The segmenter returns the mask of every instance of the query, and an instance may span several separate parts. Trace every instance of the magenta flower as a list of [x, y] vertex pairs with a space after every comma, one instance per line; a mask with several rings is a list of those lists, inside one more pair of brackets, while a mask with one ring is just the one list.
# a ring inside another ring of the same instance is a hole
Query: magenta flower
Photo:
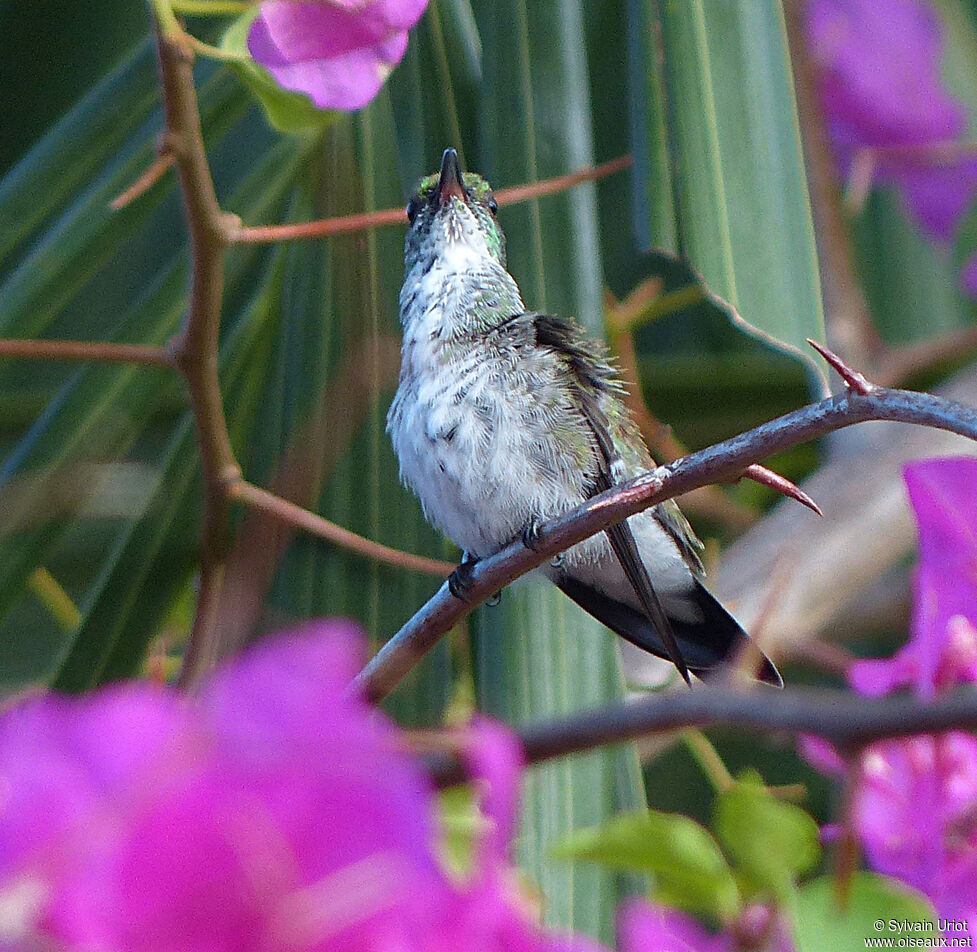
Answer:
[[263, 0], [248, 33], [248, 48], [255, 61], [268, 70], [278, 83], [287, 89], [308, 95], [318, 108], [335, 110], [357, 110], [373, 99], [406, 50], [408, 30], [414, 26], [426, 8], [428, 0]]
[[619, 952], [732, 952], [737, 947], [732, 936], [722, 933], [714, 935], [709, 933], [692, 918], [671, 908], [652, 904], [641, 900], [632, 900], [623, 904], [618, 914], [618, 942]]
[[899, 687], [912, 686], [920, 697], [930, 698], [941, 689], [963, 682], [977, 682], [977, 497], [977, 458], [962, 457], [922, 461], [906, 467], [905, 479], [918, 524], [920, 556], [914, 582], [914, 603], [910, 642], [891, 659], [857, 662], [848, 674], [854, 687], [863, 693], [877, 696]]
[[745, 909], [734, 929], [709, 934], [695, 919], [673, 909], [641, 900], [630, 900], [621, 905], [618, 916], [618, 952], [733, 952], [738, 949], [762, 949], [768, 952], [794, 952], [793, 943], [779, 918], [768, 907], [756, 905]]
[[967, 294], [973, 297], [977, 297], [977, 253], [975, 253], [965, 262], [960, 275], [960, 288]]
[[847, 175], [856, 152], [867, 147], [877, 149], [877, 179], [898, 187], [915, 218], [934, 238], [949, 241], [977, 193], [977, 158], [946, 159], [938, 147], [965, 137], [968, 123], [967, 110], [944, 88], [939, 70], [943, 46], [943, 24], [927, 0], [810, 0], [806, 8], [806, 34], [819, 74], [821, 98], [840, 165]]
[[0, 716], [0, 941], [12, 947], [200, 952], [462, 952], [558, 952], [584, 952], [587, 943], [545, 936], [518, 892], [506, 856], [515, 816], [522, 753], [506, 730], [483, 722], [465, 736], [491, 831], [478, 846], [472, 881], [458, 886], [447, 878], [435, 859], [434, 793], [425, 774], [406, 756], [398, 729], [347, 689], [358, 666], [358, 634], [351, 624], [328, 621], [287, 637], [269, 640], [218, 673], [194, 704], [167, 690], [134, 683], [78, 699], [40, 697]]
[[[853, 825], [870, 865], [879, 872], [899, 877], [928, 895], [943, 918], [966, 919], [977, 929], [977, 739], [961, 731], [875, 743], [862, 752], [853, 802]], [[865, 694], [880, 695], [907, 686], [926, 699], [961, 683], [977, 683], [977, 465], [974, 457], [923, 461], [906, 467], [905, 477], [919, 527], [920, 559], [915, 581], [915, 597], [910, 642], [891, 659], [856, 662], [848, 674], [853, 687]], [[845, 766], [839, 754], [824, 739], [805, 738], [801, 747], [807, 759], [824, 773], [845, 776]]]

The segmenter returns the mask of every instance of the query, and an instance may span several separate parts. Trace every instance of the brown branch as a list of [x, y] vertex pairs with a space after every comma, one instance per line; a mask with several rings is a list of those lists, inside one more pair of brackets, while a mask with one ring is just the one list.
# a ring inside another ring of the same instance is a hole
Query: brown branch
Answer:
[[633, 162], [632, 156], [628, 154], [594, 167], [585, 168], [572, 173], [534, 183], [499, 189], [494, 192], [499, 207], [554, 194], [568, 189], [584, 182], [598, 180], [617, 173], [631, 166]]
[[0, 356], [12, 359], [33, 359], [74, 362], [130, 363], [153, 366], [176, 367], [174, 355], [166, 348], [144, 345], [103, 342], [21, 339], [2, 339], [0, 343]]
[[[318, 238], [396, 224], [405, 224], [406, 218], [403, 208], [395, 208], [295, 224], [256, 226], [245, 226], [238, 223], [229, 229], [228, 238], [233, 243], [253, 244], [302, 239]], [[632, 157], [627, 155], [595, 167], [583, 169], [571, 174], [538, 182], [495, 191], [495, 197], [500, 206], [552, 194], [589, 180], [602, 178], [622, 170], [632, 164]]]
[[[536, 763], [650, 735], [683, 728], [717, 726], [743, 728], [767, 733], [787, 731], [797, 734], [812, 734], [827, 738], [842, 750], [853, 752], [876, 740], [952, 730], [977, 728], [977, 692], [969, 688], [930, 703], [905, 694], [875, 699], [837, 690], [792, 689], [781, 692], [763, 689], [747, 691], [711, 686], [707, 689], [650, 696], [634, 702], [621, 702], [551, 722], [533, 725], [518, 732], [528, 763]], [[454, 755], [442, 754], [425, 757], [436, 784], [441, 787], [464, 781], [465, 773]]]
[[160, 150], [156, 158], [133, 183], [109, 203], [110, 210], [119, 211], [146, 192], [154, 185], [161, 180], [168, 170], [173, 167], [176, 161], [174, 153], [166, 147]]
[[204, 511], [200, 555], [200, 583], [195, 615], [180, 677], [181, 686], [193, 689], [214, 664], [217, 654], [214, 633], [225, 564], [225, 537], [228, 526], [227, 486], [241, 475], [233, 452], [224, 414], [218, 374], [218, 346], [224, 279], [224, 256], [227, 243], [228, 219], [219, 207], [205, 150], [192, 71], [192, 60], [178, 39], [157, 31], [157, 44], [168, 144], [178, 168], [190, 241], [191, 269], [188, 310], [182, 333], [173, 342], [174, 360], [187, 382], [198, 433], [204, 484]]
[[[395, 387], [400, 365], [400, 338], [393, 334], [372, 335], [352, 342], [300, 428], [290, 436], [268, 487], [278, 496], [300, 505], [311, 506], [369, 415], [379, 391]], [[251, 508], [246, 514], [229, 554], [218, 627], [221, 656], [232, 654], [252, 638], [277, 567], [295, 531], [266, 512]]]
[[662, 501], [707, 484], [736, 480], [750, 464], [838, 429], [869, 420], [888, 420], [937, 427], [977, 440], [977, 410], [927, 394], [874, 387], [867, 393], [850, 390], [783, 416], [740, 435], [642, 475], [595, 498], [562, 517], [542, 526], [533, 550], [516, 541], [471, 568], [465, 588], [466, 602], [453, 597], [445, 584], [381, 650], [357, 678], [357, 685], [374, 701], [385, 697], [450, 628], [473, 608], [516, 579], [579, 542], [617, 522]]
[[888, 349], [873, 376], [884, 386], [895, 386], [913, 375], [927, 371], [949, 360], [963, 358], [977, 351], [977, 325], [941, 334], [906, 345]]
[[273, 515], [280, 521], [304, 530], [318, 537], [334, 543], [366, 558], [396, 567], [444, 578], [454, 569], [454, 564], [417, 555], [392, 548], [361, 536], [334, 523], [317, 514], [243, 480], [231, 483], [230, 494], [231, 498]]
[[230, 241], [234, 243], [255, 244], [302, 239], [317, 238], [365, 230], [371, 228], [407, 222], [403, 208], [396, 208], [300, 223], [279, 225], [251, 226], [238, 225], [232, 228], [229, 234]]

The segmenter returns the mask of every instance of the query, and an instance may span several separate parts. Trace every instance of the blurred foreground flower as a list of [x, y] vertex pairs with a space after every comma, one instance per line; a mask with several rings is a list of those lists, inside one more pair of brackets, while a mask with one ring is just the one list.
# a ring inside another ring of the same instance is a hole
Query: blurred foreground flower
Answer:
[[793, 952], [794, 946], [778, 917], [765, 907], [755, 906], [747, 909], [735, 933], [728, 931], [709, 933], [698, 922], [687, 915], [674, 909], [640, 900], [630, 900], [622, 905], [618, 919], [619, 952], [732, 952], [739, 949], [749, 949], [758, 952]]
[[[943, 22], [928, 0], [809, 0], [806, 9], [806, 35], [818, 72], [821, 98], [842, 172], [849, 176], [860, 153], [871, 150], [875, 179], [899, 188], [912, 214], [929, 235], [943, 242], [950, 241], [977, 194], [977, 159], [954, 153], [953, 147], [968, 135], [967, 109], [945, 90], [940, 71], [943, 43]], [[969, 267], [961, 278], [970, 291], [977, 293], [977, 275], [971, 288]]]
[[[877, 871], [898, 877], [928, 895], [942, 917], [969, 921], [970, 936], [977, 939], [977, 739], [963, 731], [875, 743], [864, 750], [859, 765], [853, 804], [853, 825], [870, 865]], [[915, 578], [915, 598], [910, 642], [891, 659], [857, 662], [849, 671], [849, 680], [859, 692], [876, 696], [909, 686], [923, 699], [961, 683], [977, 683], [977, 467], [977, 458], [920, 461], [906, 468], [906, 480], [919, 527], [920, 559]], [[826, 741], [810, 737], [802, 744], [806, 757], [823, 772], [845, 776], [845, 762]]]
[[483, 797], [490, 830], [477, 845], [474, 873], [461, 885], [448, 880], [435, 859], [435, 794], [425, 775], [404, 753], [398, 729], [346, 689], [358, 666], [360, 635], [350, 623], [328, 622], [264, 643], [217, 674], [196, 702], [145, 684], [126, 684], [75, 700], [49, 696], [26, 702], [0, 719], [0, 947], [201, 952], [302, 952], [514, 950], [518, 952], [584, 951], [587, 943], [546, 937], [540, 932], [517, 890], [505, 857], [514, 821], [522, 753], [507, 730], [488, 724], [474, 725], [462, 738]]
[[317, 108], [331, 110], [355, 110], [363, 107], [375, 97], [392, 70], [400, 61], [406, 49], [409, 29], [414, 26], [426, 8], [428, 0], [263, 0], [248, 32], [248, 48], [255, 61], [268, 70], [278, 83], [287, 89], [308, 95]]

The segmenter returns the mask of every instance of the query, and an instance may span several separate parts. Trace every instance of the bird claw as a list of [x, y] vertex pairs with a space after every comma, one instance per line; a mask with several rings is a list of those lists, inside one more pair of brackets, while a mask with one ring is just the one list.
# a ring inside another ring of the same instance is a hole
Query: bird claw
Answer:
[[522, 530], [521, 537], [524, 546], [534, 552], [538, 552], [540, 548], [541, 522], [537, 517], [531, 516]]
[[447, 580], [449, 590], [452, 596], [464, 602], [469, 603], [468, 593], [471, 587], [473, 569], [479, 563], [477, 559], [469, 558], [466, 553], [465, 559], [450, 573]]

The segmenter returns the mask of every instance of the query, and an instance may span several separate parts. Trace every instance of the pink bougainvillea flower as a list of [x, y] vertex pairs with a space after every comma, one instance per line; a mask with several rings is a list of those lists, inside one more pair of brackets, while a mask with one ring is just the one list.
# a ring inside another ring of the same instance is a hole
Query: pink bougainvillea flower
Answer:
[[248, 49], [255, 61], [268, 70], [278, 83], [286, 89], [305, 94], [321, 109], [359, 110], [374, 98], [392, 70], [400, 61], [406, 49], [409, 29], [414, 26], [426, 8], [428, 0], [263, 0], [249, 30]]
[[964, 265], [960, 274], [960, 288], [967, 294], [973, 297], [977, 297], [977, 253], [974, 253], [967, 261]]
[[947, 159], [940, 147], [966, 137], [968, 122], [967, 110], [944, 87], [940, 73], [943, 44], [943, 23], [928, 0], [809, 0], [806, 9], [806, 37], [818, 71], [821, 98], [842, 171], [847, 174], [858, 150], [875, 148], [877, 179], [899, 188], [914, 216], [928, 233], [939, 240], [949, 241], [977, 193], [977, 158]]
[[[902, 879], [928, 895], [943, 918], [965, 919], [977, 930], [977, 739], [961, 731], [874, 743], [862, 753], [853, 803], [853, 826], [873, 869]], [[905, 477], [918, 524], [920, 544], [910, 642], [891, 659], [856, 662], [849, 671], [849, 679], [856, 691], [879, 696], [907, 686], [925, 700], [962, 683], [977, 683], [977, 465], [977, 458], [925, 460], [907, 467]], [[827, 774], [845, 775], [843, 760], [827, 741], [806, 737], [800, 746], [807, 760]]]
[[664, 906], [635, 899], [622, 904], [618, 917], [618, 952], [732, 952], [737, 949], [761, 949], [765, 952], [794, 952], [794, 945], [782, 920], [767, 906], [757, 904], [746, 907], [742, 912], [734, 928], [712, 933], [686, 914]]
[[920, 560], [914, 580], [914, 602], [910, 642], [891, 659], [857, 662], [848, 674], [855, 689], [875, 697], [900, 687], [912, 686], [919, 696], [930, 699], [938, 690], [963, 682], [977, 682], [977, 490], [977, 457], [925, 460], [906, 467], [905, 478], [918, 525]]
[[[951, 732], [935, 736], [921, 736], [875, 743], [864, 751], [859, 766], [858, 783], [853, 803], [853, 826], [871, 868], [901, 879], [928, 895], [943, 918], [966, 919], [977, 925], [977, 739], [963, 732]], [[807, 738], [801, 748], [806, 758], [823, 772], [843, 777], [845, 773], [843, 762], [825, 741]]]
[[0, 716], [0, 943], [5, 947], [200, 952], [504, 952], [582, 952], [596, 947], [544, 934], [518, 889], [507, 856], [516, 810], [522, 752], [506, 729], [482, 722], [469, 730], [471, 772], [483, 794], [490, 830], [478, 847], [472, 880], [460, 885], [449, 880], [435, 858], [434, 792], [425, 773], [406, 755], [398, 729], [347, 688], [359, 662], [360, 633], [350, 623], [326, 622], [265, 642], [218, 673], [193, 703], [165, 689], [129, 684], [74, 700], [48, 696], [30, 701]]
[[727, 933], [711, 934], [692, 918], [676, 910], [641, 900], [631, 900], [623, 903], [618, 914], [618, 942], [619, 952], [732, 952], [737, 947], [733, 937]]

